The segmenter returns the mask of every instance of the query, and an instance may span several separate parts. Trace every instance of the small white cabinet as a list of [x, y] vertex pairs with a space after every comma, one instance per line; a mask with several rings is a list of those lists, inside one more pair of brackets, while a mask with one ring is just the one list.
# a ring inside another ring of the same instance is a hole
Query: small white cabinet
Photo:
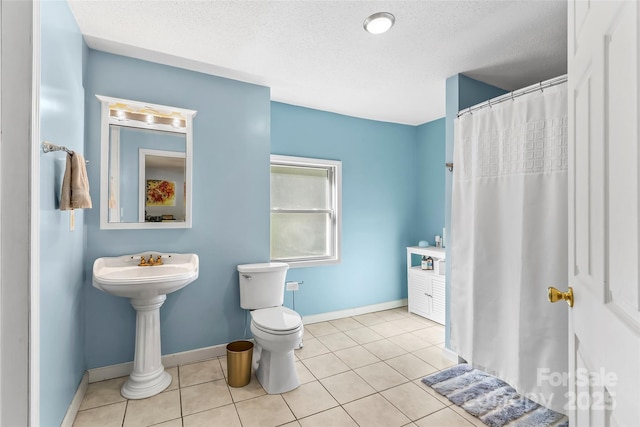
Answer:
[[[441, 324], [445, 324], [445, 280], [444, 271], [445, 249], [434, 247], [421, 247], [416, 246], [407, 248], [408, 312], [417, 314]], [[434, 270], [422, 270], [420, 264], [413, 266], [412, 254], [415, 254], [422, 258], [422, 256], [431, 257], [434, 261]]]

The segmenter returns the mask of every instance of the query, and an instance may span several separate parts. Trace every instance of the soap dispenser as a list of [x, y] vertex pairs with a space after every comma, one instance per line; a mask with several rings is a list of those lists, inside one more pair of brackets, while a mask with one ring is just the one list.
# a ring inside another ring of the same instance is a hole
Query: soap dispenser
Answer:
[[426, 260], [426, 270], [434, 270], [434, 262], [432, 257], [427, 257]]

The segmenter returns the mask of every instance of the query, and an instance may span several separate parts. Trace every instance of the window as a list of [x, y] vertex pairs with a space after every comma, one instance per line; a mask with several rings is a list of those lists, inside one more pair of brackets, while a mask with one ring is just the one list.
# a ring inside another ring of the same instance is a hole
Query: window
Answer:
[[271, 187], [271, 260], [290, 263], [292, 267], [297, 267], [340, 262], [341, 207], [341, 162], [328, 160], [272, 155], [270, 179]]

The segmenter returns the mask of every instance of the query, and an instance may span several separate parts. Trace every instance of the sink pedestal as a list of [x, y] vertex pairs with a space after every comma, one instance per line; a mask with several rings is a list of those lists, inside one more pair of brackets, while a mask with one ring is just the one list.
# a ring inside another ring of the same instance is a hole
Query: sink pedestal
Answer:
[[164, 369], [161, 360], [160, 309], [166, 299], [166, 295], [160, 295], [147, 298], [131, 298], [131, 303], [136, 311], [136, 337], [134, 363], [134, 367], [129, 379], [123, 386], [121, 390], [122, 396], [128, 399], [140, 399], [149, 397], [160, 393], [170, 385], [172, 378]]

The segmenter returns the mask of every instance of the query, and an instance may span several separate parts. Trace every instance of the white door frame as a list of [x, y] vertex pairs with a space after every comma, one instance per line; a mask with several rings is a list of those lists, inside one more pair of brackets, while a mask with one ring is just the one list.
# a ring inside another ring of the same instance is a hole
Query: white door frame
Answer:
[[39, 117], [40, 5], [38, 1], [22, 1], [0, 0], [0, 123], [2, 131], [0, 145], [0, 278], [0, 397], [0, 425], [28, 425], [35, 426], [39, 424], [39, 198]]

